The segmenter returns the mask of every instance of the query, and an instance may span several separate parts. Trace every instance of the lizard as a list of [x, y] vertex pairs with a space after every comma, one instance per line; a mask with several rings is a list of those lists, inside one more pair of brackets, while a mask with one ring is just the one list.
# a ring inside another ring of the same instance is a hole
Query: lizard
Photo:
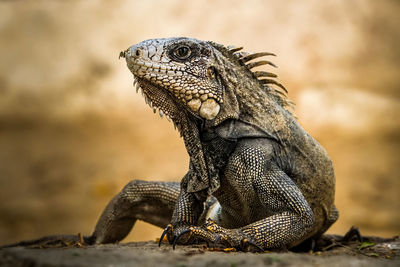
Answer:
[[119, 56], [126, 60], [127, 66], [133, 75], [136, 90], [141, 91], [147, 104], [156, 112], [170, 120], [181, 134], [190, 159], [188, 170], [180, 182], [164, 182], [132, 180], [109, 203], [101, 215], [91, 236], [85, 237], [84, 242], [94, 244], [118, 242], [127, 236], [138, 219], [165, 229], [160, 237], [160, 245], [165, 235], [172, 246], [202, 241], [218, 246], [247, 251], [274, 249], [289, 249], [317, 239], [338, 219], [338, 212], [334, 204], [335, 178], [332, 162], [324, 148], [299, 125], [293, 110], [293, 103], [289, 100], [285, 87], [277, 81], [277, 75], [271, 72], [252, 70], [261, 65], [275, 66], [270, 60], [254, 61], [258, 58], [275, 55], [267, 52], [251, 53], [243, 52], [241, 47], [226, 46], [213, 42], [184, 37], [145, 40], [121, 52]]

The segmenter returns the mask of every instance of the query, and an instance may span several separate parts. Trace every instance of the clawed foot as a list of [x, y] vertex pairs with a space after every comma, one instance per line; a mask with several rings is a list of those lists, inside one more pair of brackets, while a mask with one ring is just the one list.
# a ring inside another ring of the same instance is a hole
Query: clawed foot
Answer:
[[264, 252], [264, 249], [255, 242], [246, 237], [239, 229], [226, 229], [219, 226], [213, 221], [209, 219], [202, 227], [197, 226], [181, 225], [174, 226], [170, 224], [164, 229], [159, 242], [160, 247], [163, 239], [166, 235], [170, 244], [175, 248], [177, 244], [188, 244], [193, 243], [196, 241], [205, 241], [208, 245], [212, 244], [214, 248], [220, 247], [227, 248], [235, 248], [236, 250], [258, 252]]
[[160, 238], [159, 243], [159, 248], [164, 239], [165, 236], [169, 242], [169, 243], [173, 245], [173, 249], [175, 249], [177, 243], [184, 244], [186, 244], [193, 243], [189, 241], [191, 241], [193, 226], [183, 225], [182, 224], [174, 227], [172, 224], [169, 224], [164, 230]]

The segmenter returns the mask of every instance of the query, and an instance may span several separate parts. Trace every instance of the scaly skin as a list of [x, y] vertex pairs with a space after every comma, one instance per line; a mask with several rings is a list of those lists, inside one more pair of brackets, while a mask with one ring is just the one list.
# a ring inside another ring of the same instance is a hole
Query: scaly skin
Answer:
[[[126, 58], [127, 64], [150, 106], [159, 110], [175, 123], [183, 136], [190, 158], [190, 169], [181, 182], [181, 189], [172, 216], [171, 222], [164, 232], [173, 244], [180, 241], [186, 243], [199, 239], [214, 242], [244, 250], [251, 246], [263, 249], [292, 247], [310, 238], [317, 238], [337, 219], [338, 213], [334, 206], [334, 174], [331, 162], [326, 152], [298, 123], [288, 108], [290, 104], [284, 93], [285, 89], [273, 79], [275, 75], [265, 72], [251, 72], [251, 68], [264, 64], [274, 65], [268, 61], [250, 62], [255, 58], [272, 54], [266, 53], [248, 54], [213, 43], [188, 38], [150, 39], [131, 47], [120, 54]], [[210, 196], [214, 196], [211, 208], [204, 208], [204, 203]], [[283, 90], [272, 88], [270, 84], [280, 86]]]
[[85, 242], [97, 244], [115, 242], [123, 239], [138, 219], [166, 228], [164, 232], [175, 248], [176, 243], [185, 244], [200, 240], [213, 244], [247, 251], [294, 247], [306, 241], [317, 239], [337, 220], [338, 214], [334, 204], [335, 179], [332, 164], [325, 150], [298, 123], [290, 110], [290, 102], [285, 95], [286, 89], [274, 80], [276, 74], [260, 71], [252, 72], [251, 68], [265, 64], [274, 65], [268, 61], [252, 62], [256, 57], [273, 55], [269, 53], [251, 54], [240, 52], [241, 48], [230, 48], [214, 43], [188, 38], [149, 39], [131, 47], [121, 53], [134, 77], [137, 88], [142, 91], [147, 103], [156, 111], [173, 121], [183, 137], [190, 159], [189, 170], [180, 183], [132, 181], [109, 203], [100, 218], [92, 235], [85, 238]]

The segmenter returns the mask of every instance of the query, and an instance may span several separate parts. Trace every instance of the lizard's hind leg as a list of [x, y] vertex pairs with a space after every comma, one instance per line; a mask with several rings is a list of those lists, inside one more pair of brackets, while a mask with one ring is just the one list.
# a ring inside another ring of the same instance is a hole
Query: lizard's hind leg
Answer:
[[91, 244], [113, 243], [121, 240], [128, 234], [135, 223], [138, 219], [160, 227], [164, 227], [170, 222], [175, 204], [177, 200], [180, 190], [180, 184], [176, 182], [150, 182], [135, 180], [127, 184], [122, 191], [115, 196], [109, 203], [101, 215], [91, 236], [87, 236], [66, 234], [47, 236], [34, 240], [23, 241], [13, 244], [2, 246], [0, 248], [22, 246], [36, 248], [42, 248], [80, 246]]
[[164, 227], [170, 222], [172, 215], [180, 190], [180, 184], [177, 182], [160, 182], [133, 180], [124, 187], [122, 191], [115, 196], [109, 203], [101, 215], [97, 223], [94, 231], [90, 239], [91, 243], [99, 244], [116, 242], [121, 240], [126, 237], [137, 220], [141, 220], [160, 227]]

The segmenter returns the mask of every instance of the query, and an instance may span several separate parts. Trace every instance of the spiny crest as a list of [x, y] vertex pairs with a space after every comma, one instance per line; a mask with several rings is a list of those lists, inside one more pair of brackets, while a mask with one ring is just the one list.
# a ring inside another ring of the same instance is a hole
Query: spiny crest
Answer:
[[259, 66], [265, 65], [269, 65], [276, 68], [277, 67], [273, 62], [266, 60], [262, 60], [253, 62], [249, 62], [258, 58], [266, 56], [276, 56], [275, 54], [267, 52], [251, 53], [240, 51], [244, 48], [242, 47], [227, 46], [226, 48], [231, 56], [238, 59], [241, 64], [247, 68], [262, 85], [265, 89], [267, 91], [273, 95], [277, 99], [278, 103], [290, 112], [294, 113], [294, 103], [287, 96], [288, 92], [282, 84], [275, 80], [278, 76], [274, 73], [263, 71], [253, 71], [252, 69]]

